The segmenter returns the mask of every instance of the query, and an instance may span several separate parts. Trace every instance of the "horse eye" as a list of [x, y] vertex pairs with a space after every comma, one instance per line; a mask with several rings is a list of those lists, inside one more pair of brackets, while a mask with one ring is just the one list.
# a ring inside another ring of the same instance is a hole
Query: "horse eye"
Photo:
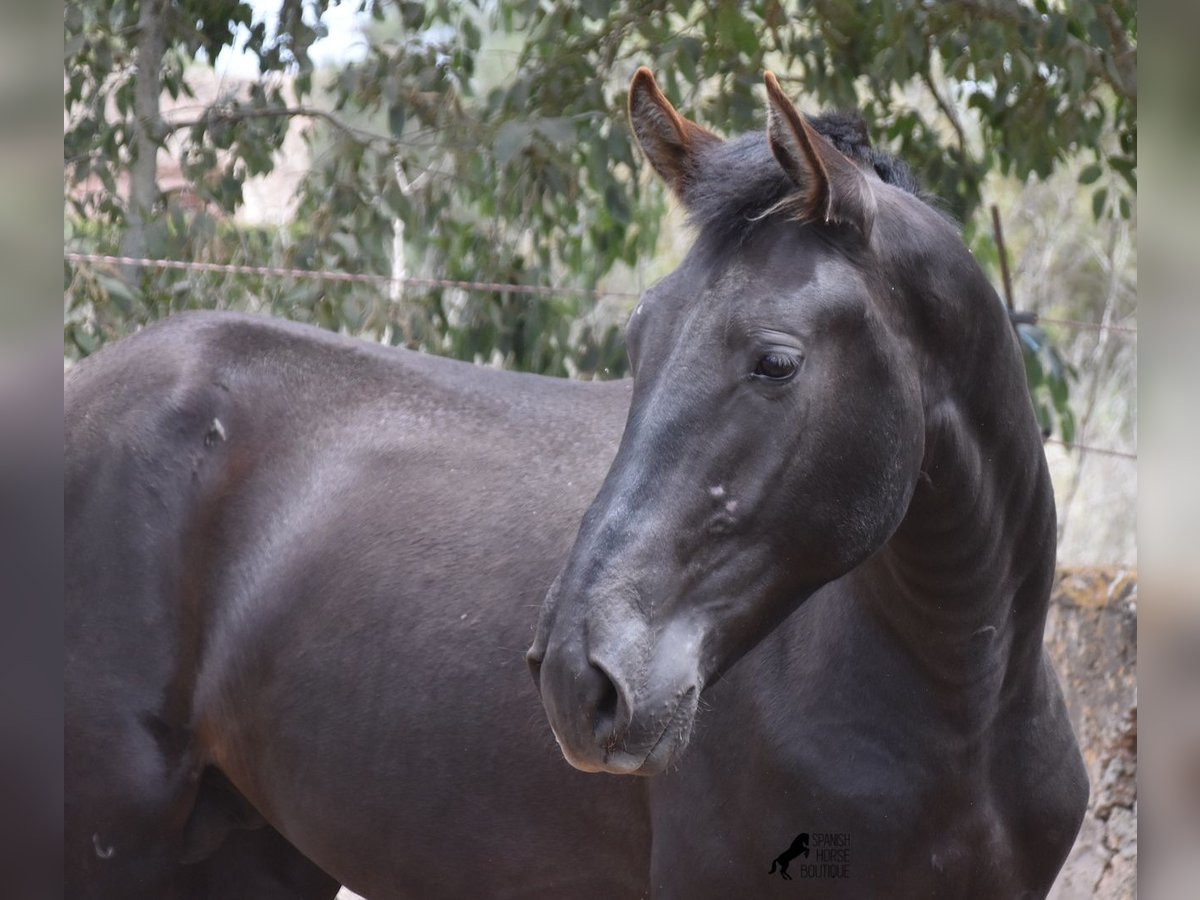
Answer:
[[777, 352], [771, 352], [764, 355], [758, 362], [753, 374], [758, 377], [773, 380], [785, 380], [794, 375], [798, 368], [798, 361], [790, 355]]

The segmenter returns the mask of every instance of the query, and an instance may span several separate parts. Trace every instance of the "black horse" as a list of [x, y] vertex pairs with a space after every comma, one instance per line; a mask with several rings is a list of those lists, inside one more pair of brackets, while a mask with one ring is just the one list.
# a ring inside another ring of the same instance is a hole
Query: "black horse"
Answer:
[[681, 267], [644, 296], [628, 326], [633, 383], [581, 384], [468, 366], [271, 321], [228, 315], [180, 316], [96, 354], [71, 371], [66, 388], [66, 860], [69, 897], [332, 897], [341, 881], [369, 898], [713, 898], [784, 891], [761, 861], [796, 829], [853, 833], [851, 877], [819, 886], [821, 896], [1041, 897], [1048, 891], [1080, 825], [1088, 793], [1082, 762], [1041, 638], [1054, 560], [1054, 503], [1016, 344], [1003, 308], [949, 221], [907, 189], [900, 167], [873, 152], [850, 119], [804, 120], [768, 76], [768, 134], [724, 141], [677, 114], [642, 69], [630, 89], [631, 122], [649, 160], [690, 213], [699, 238]]

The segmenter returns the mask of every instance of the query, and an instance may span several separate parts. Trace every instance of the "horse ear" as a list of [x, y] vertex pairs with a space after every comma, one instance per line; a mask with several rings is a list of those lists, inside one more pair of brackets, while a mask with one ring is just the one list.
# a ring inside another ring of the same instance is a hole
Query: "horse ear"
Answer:
[[721, 142], [720, 137], [681, 116], [660, 91], [650, 70], [643, 66], [636, 71], [629, 88], [628, 110], [631, 127], [649, 163], [677, 197], [686, 203], [688, 186], [696, 179], [699, 168], [698, 155], [704, 147]]
[[802, 190], [800, 216], [806, 220], [849, 225], [857, 230], [865, 240], [869, 239], [876, 211], [875, 197], [866, 178], [856, 165], [806, 122], [784, 93], [773, 73], [767, 72], [764, 77], [768, 96], [768, 142], [774, 156], [786, 173]]

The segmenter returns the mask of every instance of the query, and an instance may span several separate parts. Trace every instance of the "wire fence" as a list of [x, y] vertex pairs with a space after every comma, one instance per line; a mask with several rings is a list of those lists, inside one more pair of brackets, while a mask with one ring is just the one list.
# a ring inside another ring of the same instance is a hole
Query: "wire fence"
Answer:
[[[191, 271], [206, 273], [361, 283], [419, 288], [444, 288], [492, 293], [497, 292], [538, 296], [585, 296], [593, 298], [634, 298], [639, 296], [636, 292], [590, 289], [568, 286], [553, 286], [442, 279], [302, 269], [274, 266], [215, 263], [181, 260], [132, 257], [64, 251], [64, 259], [71, 263]], [[1045, 317], [1034, 314], [1023, 314], [1023, 321], [1075, 329], [1109, 333], [1136, 338], [1137, 328], [1117, 324]], [[1045, 441], [1068, 449], [1136, 461], [1136, 453], [1126, 451], [1067, 442], [1049, 437]]]
[[1122, 458], [1134, 461], [1138, 460], [1137, 454], [1127, 451], [1110, 449], [1063, 441], [1055, 438], [1044, 438], [1045, 442], [1061, 446], [1069, 450], [1074, 450], [1091, 453], [1095, 453], [1117, 458]]
[[[143, 258], [66, 251], [63, 256], [68, 262], [193, 271], [217, 274], [249, 275], [343, 282], [350, 282], [430, 288], [450, 288], [468, 291], [497, 292], [545, 296], [564, 295], [587, 296], [595, 298], [634, 298], [639, 296], [636, 292], [581, 288], [573, 286], [552, 286], [368, 274], [269, 266], [211, 263], [169, 259]], [[1135, 336], [1138, 330], [1134, 327], [1107, 323], [1047, 317], [1028, 312], [1022, 320], [1034, 324], [1048, 324], [1071, 328]]]
[[1033, 317], [1033, 323], [1048, 324], [1083, 330], [1100, 331], [1126, 335], [1137, 335], [1137, 329], [1133, 327], [1105, 323], [1045, 317], [1035, 313]]
[[283, 267], [212, 263], [167, 259], [156, 259], [70, 252], [65, 252], [64, 257], [68, 262], [192, 271], [216, 274], [249, 275], [340, 282], [349, 282], [388, 285], [398, 284], [405, 287], [461, 289], [465, 291], [496, 292], [545, 296], [568, 295], [598, 298], [637, 297], [637, 293], [563, 286], [551, 286], [397, 276], [300, 269]]

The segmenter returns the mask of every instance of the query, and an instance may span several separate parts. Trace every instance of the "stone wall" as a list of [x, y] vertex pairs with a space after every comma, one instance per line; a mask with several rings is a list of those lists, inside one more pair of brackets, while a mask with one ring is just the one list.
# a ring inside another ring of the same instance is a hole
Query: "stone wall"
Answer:
[[1054, 900], [1133, 900], [1136, 896], [1137, 835], [1137, 792], [1136, 788], [1137, 726], [1136, 641], [1137, 571], [1110, 567], [1060, 569], [1057, 575], [1045, 632], [1046, 646], [1060, 676], [1070, 713], [1083, 753], [1091, 785], [1089, 808], [1074, 848], [1050, 896]]

